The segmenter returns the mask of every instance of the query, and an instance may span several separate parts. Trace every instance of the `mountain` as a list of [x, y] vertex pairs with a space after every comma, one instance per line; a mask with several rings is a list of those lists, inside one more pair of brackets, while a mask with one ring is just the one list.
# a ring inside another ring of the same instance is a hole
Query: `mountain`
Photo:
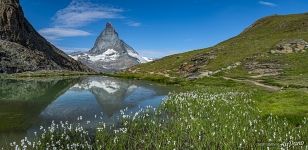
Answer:
[[102, 72], [111, 72], [125, 69], [141, 63], [145, 63], [152, 60], [140, 56], [136, 51], [122, 40], [120, 39], [118, 34], [110, 23], [107, 23], [104, 30], [97, 39], [93, 48], [89, 52], [83, 53], [79, 53], [70, 55], [73, 59], [80, 61], [91, 68], [97, 71]]
[[128, 74], [143, 78], [151, 76], [171, 78], [181, 78], [194, 79], [209, 76], [214, 76], [238, 78], [248, 78], [256, 80], [261, 80], [278, 84], [288, 85], [293, 84], [297, 86], [308, 86], [308, 43], [308, 13], [303, 14], [276, 15], [263, 18], [257, 21], [237, 36], [222, 42], [217, 45], [212, 47], [169, 56], [146, 64], [142, 64], [128, 69], [122, 74]]
[[24, 14], [19, 2], [19, 0], [1, 0], [0, 3], [0, 62], [0, 73], [13, 73], [29, 71], [48, 70], [58, 70], [81, 71], [89, 71], [92, 70], [80, 63], [71, 58], [63, 52], [50, 43], [37, 32], [28, 21], [24, 16]]

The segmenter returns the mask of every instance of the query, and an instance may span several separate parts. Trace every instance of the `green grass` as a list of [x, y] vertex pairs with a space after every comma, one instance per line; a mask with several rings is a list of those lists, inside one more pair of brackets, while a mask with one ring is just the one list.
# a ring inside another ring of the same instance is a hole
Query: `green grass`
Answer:
[[[187, 80], [182, 80], [176, 83], [178, 88], [158, 109], [154, 110], [150, 108], [132, 116], [129, 116], [123, 113], [121, 123], [114, 126], [106, 126], [104, 125], [98, 126], [95, 137], [91, 136], [83, 127], [68, 124], [64, 125], [53, 125], [45, 131], [41, 130], [42, 134], [39, 134], [35, 142], [41, 142], [33, 149], [39, 149], [52, 148], [51, 142], [61, 141], [54, 145], [58, 148], [64, 148], [68, 145], [75, 148], [84, 149], [236, 149], [240, 148], [245, 149], [266, 149], [266, 143], [275, 144], [272, 148], [277, 149], [281, 148], [281, 144], [293, 141], [302, 142], [300, 141], [308, 142], [307, 136], [308, 130], [308, 100], [308, 93], [302, 92], [301, 89], [294, 89], [290, 88], [277, 92], [270, 92], [249, 84], [240, 83], [223, 79], [219, 77], [210, 77], [191, 81]], [[296, 149], [304, 149], [308, 146], [304, 147], [293, 147]]]
[[273, 114], [278, 116], [287, 117], [290, 119], [295, 120], [291, 118], [299, 118], [308, 117], [308, 93], [297, 89], [288, 89], [286, 90], [273, 93], [264, 92], [260, 92], [256, 94], [255, 98], [257, 101], [258, 107], [263, 111], [263, 115]]
[[[240, 148], [247, 149], [266, 148], [264, 147], [259, 147], [257, 143], [284, 143], [276, 139], [288, 139], [288, 136], [284, 137], [290, 129], [295, 128], [294, 124], [284, 125], [287, 121], [272, 117], [264, 118], [260, 116], [258, 111], [254, 106], [254, 102], [250, 100], [252, 95], [239, 92], [233, 88], [215, 88], [211, 87], [184, 93], [171, 95], [164, 105], [155, 114], [147, 113], [143, 114], [134, 120], [125, 120], [122, 128], [127, 128], [127, 132], [115, 134], [109, 134], [103, 131], [98, 133], [99, 145], [104, 146], [101, 148], [122, 149], [235, 149]], [[303, 129], [300, 129], [303, 134], [299, 140], [303, 140], [307, 141], [306, 136], [307, 126], [302, 123]], [[276, 133], [276, 137], [274, 137], [276, 131], [281, 131]], [[165, 121], [162, 117], [167, 118]]]
[[197, 50], [185, 53], [168, 56], [159, 60], [144, 64], [141, 64], [131, 68], [131, 70], [135, 70], [137, 72], [133, 73], [130, 72], [130, 74], [135, 74], [152, 75], [154, 74], [159, 75], [168, 74], [172, 77], [178, 77], [179, 75], [179, 69], [178, 71], [179, 66], [188, 60], [192, 58], [196, 55], [204, 53], [202, 50]]
[[[288, 118], [303, 116], [307, 116], [308, 104], [307, 92], [308, 82], [308, 52], [304, 53], [284, 54], [273, 54], [269, 53], [274, 46], [282, 41], [290, 39], [303, 39], [308, 42], [308, 13], [304, 14], [284, 15], [278, 15], [266, 17], [259, 20], [236, 37], [230, 39], [220, 43], [213, 47], [169, 56], [153, 62], [136, 66], [118, 75], [123, 76], [132, 76], [143, 79], [149, 79], [153, 78], [157, 75], [167, 75], [179, 79], [180, 85], [187, 86], [187, 89], [198, 87], [220, 86], [250, 88], [256, 88], [261, 92], [253, 98], [259, 101], [258, 107], [264, 110], [264, 116], [273, 113], [282, 116], [288, 116]], [[184, 73], [180, 73], [180, 66], [186, 64], [193, 64], [197, 66], [201, 72], [206, 70], [215, 71], [240, 61], [243, 63], [239, 67], [221, 72], [215, 75], [216, 79], [212, 78], [205, 78], [194, 81], [189, 81], [185, 79]], [[281, 64], [283, 70], [280, 75], [267, 77], [262, 77], [258, 79], [251, 78], [252, 74], [246, 69], [245, 64], [252, 61], [262, 63], [266, 63], [273, 62]], [[262, 83], [285, 88], [279, 92], [269, 92], [255, 86], [241, 84], [220, 79], [225, 76], [240, 79], [261, 80]], [[193, 59], [201, 55], [209, 54], [210, 52], [216, 55], [215, 59], [209, 59], [206, 64], [198, 63], [194, 64]], [[163, 79], [168, 81], [167, 77]]]
[[271, 77], [263, 78], [263, 82], [267, 84], [274, 85], [287, 88], [308, 88], [308, 76], [304, 75], [302, 76], [285, 76]]
[[[308, 67], [308, 62], [306, 61], [308, 57], [308, 52], [304, 53], [298, 53], [282, 55], [276, 55], [266, 54], [271, 56], [264, 57], [262, 58], [257, 58], [258, 61], [266, 63], [267, 62], [278, 62], [283, 65], [283, 70], [281, 74], [277, 76], [264, 77], [260, 79], [262, 79], [271, 84], [274, 84], [285, 87], [299, 87], [297, 88], [304, 87], [308, 87], [308, 72], [307, 65]], [[233, 72], [233, 74], [238, 74], [237, 72]], [[237, 75], [240, 76], [242, 75]], [[246, 77], [248, 76], [243, 76]]]
[[184, 86], [182, 91], [188, 91], [192, 89], [199, 89], [208, 88], [215, 89], [221, 87], [227, 87], [247, 92], [252, 92], [251, 99], [256, 101], [256, 107], [262, 111], [262, 116], [267, 116], [271, 114], [284, 118], [286, 117], [289, 121], [296, 123], [301, 119], [308, 116], [308, 93], [307, 89], [287, 88], [280, 91], [275, 92], [271, 92], [264, 89], [250, 84], [238, 83], [234, 81], [226, 80], [219, 78], [204, 78], [188, 83], [190, 84], [181, 84], [187, 86]]
[[291, 142], [308, 142], [308, 122], [307, 118], [300, 118], [296, 125], [291, 122], [275, 115], [263, 116], [261, 111], [256, 108], [257, 103], [254, 99], [256, 93], [255, 89], [241, 89], [230, 87], [205, 87], [200, 89], [196, 89], [181, 93], [174, 93], [169, 96], [159, 109], [155, 110], [150, 108], [142, 111], [131, 116], [126, 115], [124, 111], [122, 114], [122, 122], [116, 126], [109, 127], [102, 124], [98, 129], [94, 139], [90, 138], [87, 131], [78, 125], [69, 129], [70, 125], [61, 123], [58, 125], [54, 124], [36, 138], [40, 145], [36, 145], [37, 149], [54, 148], [50, 143], [54, 143], [54, 147], [61, 148], [65, 148], [67, 145], [79, 149], [169, 149], [266, 149], [271, 144], [275, 144], [270, 147], [274, 149], [286, 148], [305, 149], [305, 145], [292, 147], [286, 147], [280, 144]]
[[[239, 35], [221, 43], [213, 47], [169, 56], [153, 62], [139, 65], [130, 69], [128, 72], [132, 74], [136, 74], [140, 73], [149, 75], [156, 74], [168, 74], [173, 77], [183, 77], [179, 69], [182, 64], [193, 64], [193, 59], [200, 55], [204, 55], [210, 52], [215, 54], [216, 58], [210, 60], [205, 64], [196, 64], [200, 70], [206, 70], [215, 71], [240, 61], [242, 62], [246, 62], [248, 57], [249, 58], [259, 57], [265, 61], [271, 60], [273, 59], [279, 61], [284, 64], [288, 64], [289, 70], [286, 70], [287, 74], [292, 74], [293, 71], [297, 70], [296, 75], [299, 71], [307, 75], [306, 67], [308, 63], [306, 60], [308, 53], [303, 54], [283, 55], [277, 56], [269, 54], [269, 51], [278, 43], [283, 40], [292, 39], [303, 39], [308, 41], [308, 14], [298, 14], [296, 15], [271, 16], [259, 20], [248, 29]], [[248, 72], [244, 69], [239, 72], [233, 72], [233, 74]]]
[[[51, 147], [50, 142], [59, 140], [58, 148], [67, 144], [73, 147], [75, 143], [81, 144], [76, 148], [88, 147], [96, 149], [267, 149], [266, 144], [262, 146], [262, 143], [272, 143], [276, 145], [272, 149], [280, 149], [283, 142], [305, 141], [305, 147], [292, 147], [296, 149], [307, 149], [308, 135], [308, 94], [307, 90], [308, 80], [308, 53], [298, 54], [275, 55], [268, 52], [278, 43], [287, 39], [303, 39], [308, 41], [308, 14], [299, 14], [297, 15], [274, 16], [263, 18], [239, 35], [231, 39], [210, 48], [169, 56], [150, 63], [138, 65], [123, 72], [107, 76], [146, 80], [175, 85], [179, 88], [177, 92], [170, 95], [164, 104], [157, 110], [146, 110], [132, 117], [123, 114], [122, 123], [110, 128], [101, 126], [94, 139], [89, 137], [87, 132], [82, 130], [70, 130], [66, 132], [69, 140], [62, 136], [63, 132], [69, 130], [58, 129], [45, 132], [44, 137], [39, 136], [37, 140], [41, 142], [40, 149]], [[276, 62], [283, 65], [283, 71], [281, 75], [272, 77], [264, 77], [260, 78], [264, 83], [284, 87], [281, 91], [271, 92], [253, 85], [224, 80], [222, 76], [247, 79], [251, 79], [244, 64], [251, 61], [257, 61], [261, 63]], [[221, 72], [214, 77], [191, 80], [185, 78], [186, 74], [179, 69], [184, 65], [191, 65], [202, 71], [215, 71], [240, 61], [242, 65], [237, 68]], [[196, 63], [193, 59], [211, 53], [215, 54], [215, 58], [202, 63]]]
[[154, 81], [162, 83], [172, 84], [177, 85], [177, 91], [183, 92], [184, 91], [189, 91], [193, 89], [197, 89], [210, 88], [215, 89], [225, 87], [242, 90], [247, 92], [251, 89], [253, 89], [255, 94], [252, 95], [252, 99], [255, 100], [258, 108], [263, 111], [262, 115], [265, 116], [272, 114], [283, 117], [287, 117], [289, 119], [293, 122], [297, 122], [299, 118], [308, 117], [308, 90], [301, 86], [295, 85], [285, 85], [276, 83], [278, 79], [272, 80], [264, 80], [265, 84], [274, 85], [284, 87], [284, 89], [280, 91], [274, 92], [268, 91], [261, 87], [247, 83], [241, 83], [229, 80], [226, 80], [220, 77], [208, 77], [195, 80], [188, 80], [180, 79], [175, 82], [170, 81], [170, 78], [162, 78], [165, 80], [156, 80], [156, 78], [151, 78], [154, 76], [147, 76], [147, 78], [141, 78], [146, 75], [143, 75], [142, 77], [129, 74], [126, 75], [122, 74], [116, 77], [130, 78], [130, 77], [138, 79]]

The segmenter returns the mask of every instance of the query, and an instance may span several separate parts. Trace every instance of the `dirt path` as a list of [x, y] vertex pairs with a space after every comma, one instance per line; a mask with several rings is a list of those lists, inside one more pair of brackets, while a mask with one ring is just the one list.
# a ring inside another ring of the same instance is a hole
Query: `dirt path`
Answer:
[[265, 89], [269, 91], [277, 91], [281, 90], [281, 87], [273, 86], [264, 84], [256, 81], [245, 79], [246, 80], [235, 79], [227, 77], [223, 77], [224, 79], [229, 80], [235, 81], [237, 82], [248, 83], [253, 84], [257, 86], [263, 87]]

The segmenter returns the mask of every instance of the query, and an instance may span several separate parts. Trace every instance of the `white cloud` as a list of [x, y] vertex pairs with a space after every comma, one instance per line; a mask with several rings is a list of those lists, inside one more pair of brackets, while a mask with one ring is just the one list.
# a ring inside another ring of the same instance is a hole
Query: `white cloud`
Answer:
[[272, 7], [276, 7], [278, 5], [276, 4], [271, 2], [263, 1], [259, 1], [259, 4], [266, 6]]
[[39, 33], [45, 37], [46, 38], [50, 40], [56, 40], [60, 38], [70, 37], [83, 36], [87, 36], [91, 35], [90, 33], [82, 30], [67, 28], [63, 28], [55, 27], [53, 28], [46, 28], [39, 30]]
[[40, 30], [39, 32], [46, 38], [52, 41], [62, 39], [60, 38], [70, 37], [89, 36], [90, 34], [89, 32], [78, 29], [80, 27], [88, 25], [90, 23], [101, 20], [102, 19], [121, 18], [121, 17], [120, 13], [124, 10], [98, 5], [86, 0], [72, 0], [70, 4], [66, 7], [65, 8], [58, 11], [56, 13], [52, 20], [53, 20], [53, 26], [49, 28], [45, 28]]
[[[46, 38], [51, 41], [60, 40], [62, 39], [60, 38], [74, 37], [87, 36], [91, 35], [89, 32], [81, 30], [80, 28], [88, 25], [95, 22], [105, 19], [121, 19], [125, 18], [121, 14], [124, 10], [119, 8], [109, 7], [102, 5], [96, 4], [91, 2], [91, 0], [72, 0], [66, 7], [62, 9], [57, 11], [55, 15], [53, 16], [52, 21], [51, 27], [41, 29], [39, 32]], [[141, 23], [132, 21], [128, 21], [126, 25], [137, 27], [141, 25]]]
[[128, 21], [126, 24], [129, 26], [133, 27], [137, 27], [141, 26], [141, 23], [139, 22], [132, 21]]
[[90, 23], [103, 19], [108, 19], [123, 18], [120, 13], [124, 10], [115, 8], [103, 6], [96, 4], [93, 3], [89, 1], [81, 0], [73, 0], [66, 8], [59, 10], [53, 18], [54, 24], [55, 26], [60, 27], [79, 27], [84, 26]]

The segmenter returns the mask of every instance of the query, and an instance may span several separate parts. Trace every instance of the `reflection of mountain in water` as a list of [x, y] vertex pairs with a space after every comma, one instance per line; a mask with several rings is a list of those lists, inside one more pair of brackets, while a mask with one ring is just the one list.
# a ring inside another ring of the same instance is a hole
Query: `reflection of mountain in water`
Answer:
[[166, 95], [166, 90], [159, 86], [151, 85], [147, 83], [134, 81], [130, 81], [106, 77], [88, 77], [79, 83], [75, 85], [68, 91], [41, 113], [41, 118], [44, 120], [67, 120], [71, 121], [76, 120], [77, 116], [82, 116], [87, 119], [93, 118], [94, 114], [100, 114], [102, 111], [106, 120], [115, 119], [118, 115], [120, 110], [127, 108], [133, 110], [137, 110], [139, 105], [147, 101], [148, 100], [152, 100], [156, 98], [155, 105], [159, 105], [161, 101], [162, 96]]
[[0, 116], [1, 120], [0, 131], [4, 131], [8, 132], [13, 131], [26, 129], [28, 127], [37, 120], [37, 118], [41, 111], [50, 103], [67, 90], [79, 80], [75, 79], [50, 79], [48, 80], [0, 80]]
[[[0, 80], [0, 116], [1, 120], [0, 127], [0, 145], [3, 145], [4, 140], [13, 141], [19, 141], [21, 136], [29, 136], [38, 129], [40, 125], [50, 125], [51, 120], [60, 121], [69, 121], [75, 123], [78, 116], [83, 116], [83, 120], [86, 128], [90, 129], [94, 129], [99, 121], [102, 121], [108, 124], [116, 123], [121, 109], [128, 108], [128, 111], [133, 113], [149, 105], [156, 107], [160, 105], [163, 96], [167, 95], [167, 89], [161, 86], [139, 81], [131, 81], [105, 77], [87, 77], [83, 79], [51, 79], [19, 80]], [[101, 119], [99, 116], [102, 111], [104, 114]], [[92, 124], [85, 124], [89, 120]], [[95, 113], [99, 118], [94, 117]]]
[[95, 77], [93, 78], [89, 78], [85, 80], [80, 84], [75, 85], [73, 88], [80, 88], [89, 90], [95, 97], [98, 103], [101, 105], [103, 113], [108, 115], [109, 117], [123, 109], [127, 108], [136, 107], [140, 101], [148, 99], [160, 95], [165, 95], [165, 93], [156, 89], [157, 87], [148, 85], [143, 83], [117, 79], [113, 78], [101, 77]]

